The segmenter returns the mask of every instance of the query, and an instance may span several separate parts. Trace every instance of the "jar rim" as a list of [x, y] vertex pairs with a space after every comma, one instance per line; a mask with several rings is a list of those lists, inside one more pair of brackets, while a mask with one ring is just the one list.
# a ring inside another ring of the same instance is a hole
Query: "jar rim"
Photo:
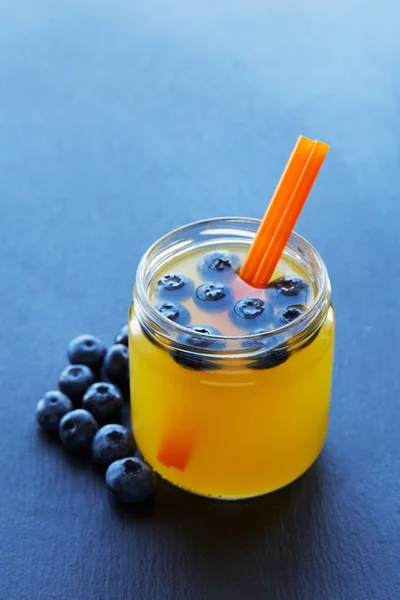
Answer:
[[[305, 238], [293, 231], [285, 248], [284, 252], [288, 247], [293, 249], [297, 247], [303, 248], [310, 253], [315, 261], [318, 270], [317, 293], [313, 301], [299, 317], [293, 321], [271, 330], [261, 333], [247, 334], [232, 336], [207, 334], [196, 331], [196, 337], [210, 341], [224, 341], [238, 344], [244, 340], [264, 340], [286, 334], [295, 328], [303, 329], [302, 325], [312, 322], [320, 313], [326, 303], [326, 299], [330, 296], [330, 282], [326, 266], [319, 252]], [[190, 329], [177, 323], [173, 322], [159, 312], [149, 299], [144, 282], [147, 263], [151, 255], [157, 248], [178, 235], [182, 235], [196, 227], [205, 227], [219, 223], [225, 226], [230, 223], [233, 227], [240, 224], [246, 224], [259, 227], [261, 219], [230, 216], [232, 217], [216, 217], [195, 221], [172, 230], [155, 241], [142, 256], [137, 268], [135, 286], [134, 290], [136, 297], [144, 308], [145, 313], [153, 322], [162, 323], [167, 327], [181, 334], [194, 333]], [[253, 235], [248, 235], [249, 239], [255, 235], [256, 228]]]

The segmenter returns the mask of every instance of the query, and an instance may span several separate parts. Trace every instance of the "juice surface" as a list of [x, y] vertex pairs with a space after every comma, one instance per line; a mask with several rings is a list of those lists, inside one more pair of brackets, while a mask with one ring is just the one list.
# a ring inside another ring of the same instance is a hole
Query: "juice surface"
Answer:
[[[298, 305], [307, 306], [311, 305], [315, 294], [314, 287], [310, 284], [296, 296], [287, 296], [279, 299], [274, 297], [269, 289], [258, 289], [251, 286], [242, 280], [235, 271], [225, 276], [225, 272], [218, 270], [218, 256], [225, 257], [225, 248], [221, 250], [217, 247], [189, 253], [172, 261], [158, 272], [149, 289], [149, 296], [154, 306], [160, 306], [165, 302], [178, 303], [187, 308], [191, 316], [190, 325], [202, 324], [214, 327], [224, 336], [243, 336], [249, 331], [260, 328], [271, 329], [282, 324], [270, 319], [266, 322], [258, 323], [257, 319], [250, 321], [252, 327], [240, 327], [229, 316], [229, 308], [242, 298], [246, 297], [257, 298], [268, 301], [273, 305], [275, 314], [290, 305]], [[213, 305], [219, 302], [200, 303], [195, 301], [197, 297], [196, 292], [202, 284], [208, 283], [225, 286], [232, 295], [232, 300], [224, 311], [224, 305], [220, 310], [214, 309]], [[177, 290], [176, 297], [174, 291], [157, 294], [157, 282], [164, 277], [171, 274], [187, 277], [193, 285], [193, 291], [188, 298], [180, 299], [180, 290]], [[298, 266], [286, 259], [281, 259], [275, 271], [272, 282], [284, 277], [293, 278], [301, 278], [306, 281], [305, 273]], [[226, 256], [233, 254], [238, 260], [238, 264], [242, 264], [249, 248], [241, 246], [231, 246]], [[217, 256], [214, 262], [215, 269], [206, 268], [203, 272], [200, 268], [211, 255]]]
[[[334, 315], [331, 307], [317, 335], [301, 348], [281, 355], [275, 362], [249, 362], [244, 358], [228, 364], [211, 365], [193, 358], [188, 361], [144, 335], [132, 308], [130, 318], [130, 354], [132, 419], [136, 441], [145, 458], [159, 474], [179, 486], [198, 494], [229, 498], [251, 497], [275, 490], [291, 482], [304, 472], [317, 457], [325, 441], [328, 425], [334, 338]], [[157, 272], [148, 291], [151, 302], [169, 318], [187, 327], [200, 326], [200, 331], [227, 336], [242, 336], [245, 345], [247, 334], [273, 330], [296, 318], [313, 302], [316, 290], [299, 267], [285, 258], [281, 259], [268, 289], [255, 289], [244, 283], [233, 269], [227, 268], [216, 260], [209, 269], [209, 257], [221, 248], [206, 248], [174, 259]], [[232, 246], [223, 250], [234, 255], [233, 266], [240, 264], [248, 248]], [[192, 330], [185, 338], [193, 341], [196, 351], [202, 348]]]

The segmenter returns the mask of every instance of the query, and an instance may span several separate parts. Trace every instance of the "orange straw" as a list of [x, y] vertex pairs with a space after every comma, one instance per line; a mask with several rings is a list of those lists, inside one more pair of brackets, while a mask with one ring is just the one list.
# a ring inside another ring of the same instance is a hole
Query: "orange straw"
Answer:
[[191, 410], [187, 411], [178, 400], [173, 410], [165, 415], [166, 425], [162, 432], [156, 459], [166, 467], [173, 467], [181, 471], [185, 470], [189, 461], [192, 456], [194, 448], [198, 445], [200, 435], [204, 429], [203, 415], [195, 406], [191, 406]]
[[272, 236], [269, 240], [264, 240], [269, 244], [264, 247], [264, 256], [251, 283], [256, 287], [265, 287], [271, 278], [288, 240], [316, 178], [326, 156], [329, 150], [329, 146], [319, 141], [315, 141], [309, 156], [293, 192], [282, 213], [281, 213], [279, 222], [275, 229]]
[[313, 141], [303, 136], [299, 136], [277, 186], [246, 258], [242, 266], [240, 273], [241, 278], [250, 284], [255, 276], [266, 249], [279, 222], [286, 206], [289, 201], [308, 158], [313, 146]]
[[180, 470], [184, 470], [191, 455], [194, 442], [194, 436], [187, 436], [185, 431], [172, 431], [172, 427], [168, 432], [168, 437], [166, 434], [163, 438], [157, 455], [157, 460], [165, 466], [168, 467], [174, 467]]

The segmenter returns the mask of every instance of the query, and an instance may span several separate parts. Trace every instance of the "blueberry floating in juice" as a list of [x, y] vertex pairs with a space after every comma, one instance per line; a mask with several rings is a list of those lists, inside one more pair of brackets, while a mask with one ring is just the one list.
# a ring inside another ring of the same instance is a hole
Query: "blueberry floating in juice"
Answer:
[[190, 322], [190, 314], [188, 310], [183, 306], [181, 304], [167, 301], [156, 307], [159, 313], [166, 317], [168, 319], [174, 322], [184, 326], [188, 325]]
[[277, 336], [264, 336], [262, 334], [271, 333], [271, 330], [262, 329], [258, 329], [254, 331], [250, 331], [248, 335], [257, 335], [261, 337], [253, 339], [246, 337], [242, 343], [243, 348], [250, 349], [254, 349], [254, 354], [247, 364], [248, 368], [258, 370], [270, 369], [278, 366], [284, 363], [290, 356], [290, 352], [279, 340]]
[[232, 302], [233, 295], [231, 289], [225, 284], [218, 282], [209, 282], [201, 285], [197, 288], [194, 297], [195, 303], [203, 310], [213, 312], [223, 311], [228, 308], [229, 308]]
[[[306, 311], [306, 306], [302, 305], [289, 305], [282, 311], [277, 315], [276, 320], [275, 326], [279, 327], [295, 321]], [[318, 335], [320, 331], [320, 327], [318, 326], [312, 330], [303, 338], [301, 347], [304, 349], [308, 346], [315, 340]]]
[[275, 307], [286, 307], [293, 304], [306, 305], [309, 298], [311, 298], [312, 294], [309, 284], [301, 278], [293, 276], [284, 276], [270, 282], [267, 286], [266, 293], [267, 298], [273, 303]]
[[205, 255], [200, 262], [197, 269], [199, 274], [203, 279], [210, 280], [225, 280], [225, 281], [233, 279], [239, 271], [240, 267], [240, 260], [238, 256], [231, 252], [225, 251], [215, 251]]
[[225, 347], [225, 343], [221, 337], [221, 340], [207, 339], [207, 336], [221, 336], [220, 331], [213, 327], [201, 325], [193, 325], [188, 327], [190, 333], [180, 334], [179, 341], [186, 347], [181, 351], [170, 351], [172, 357], [177, 363], [186, 368], [199, 371], [204, 370], [213, 370], [219, 366], [210, 358], [196, 354], [196, 350], [202, 349], [215, 350], [221, 350]]
[[175, 300], [184, 300], [188, 298], [192, 295], [194, 286], [191, 279], [181, 274], [170, 273], [163, 276], [156, 282], [155, 292], [158, 297], [162, 299]]
[[250, 328], [265, 326], [271, 323], [273, 316], [273, 308], [270, 303], [257, 297], [245, 297], [238, 301], [230, 312], [230, 316], [232, 320], [238, 327], [247, 329]]
[[289, 305], [277, 315], [275, 322], [275, 327], [280, 327], [294, 321], [300, 317], [306, 309], [306, 307], [302, 305]]

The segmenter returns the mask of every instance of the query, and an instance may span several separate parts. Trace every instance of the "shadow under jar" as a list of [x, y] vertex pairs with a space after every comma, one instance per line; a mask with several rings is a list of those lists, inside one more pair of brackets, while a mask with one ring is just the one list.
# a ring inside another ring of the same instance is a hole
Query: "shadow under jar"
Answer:
[[[213, 293], [221, 281], [229, 290], [229, 304], [220, 312], [201, 313], [193, 297], [205, 278], [199, 267], [207, 253], [230, 252], [240, 261], [245, 256], [259, 225], [259, 220], [240, 218], [221, 218], [197, 222], [178, 229], [161, 238], [145, 253], [138, 267], [129, 319], [129, 348], [132, 420], [135, 437], [143, 456], [160, 475], [175, 485], [197, 494], [227, 499], [239, 499], [262, 495], [287, 485], [306, 471], [319, 455], [324, 443], [328, 428], [335, 325], [327, 270], [320, 256], [308, 242], [296, 234], [292, 233], [273, 278], [290, 273], [299, 274], [310, 292], [308, 303], [302, 299], [301, 308], [293, 321], [282, 321], [282, 296], [275, 298], [269, 289], [259, 290], [246, 285], [236, 274], [215, 263]], [[160, 301], [175, 306], [174, 302], [162, 298], [156, 303], [157, 283], [164, 273], [183, 274], [188, 277], [186, 297], [181, 294], [179, 302], [192, 316], [192, 324], [205, 326], [208, 331], [191, 331], [158, 311]], [[268, 321], [240, 331], [232, 319], [235, 303], [243, 296], [261, 298], [270, 311]], [[289, 296], [284, 299], [287, 305], [299, 306], [298, 300]]]

